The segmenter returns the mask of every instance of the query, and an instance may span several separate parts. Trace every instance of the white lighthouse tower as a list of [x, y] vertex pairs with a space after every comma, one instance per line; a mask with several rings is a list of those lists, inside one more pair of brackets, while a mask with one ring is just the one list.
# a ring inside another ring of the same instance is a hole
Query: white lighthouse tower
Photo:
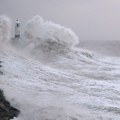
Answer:
[[15, 25], [15, 39], [19, 39], [20, 37], [20, 24], [19, 20], [16, 20]]

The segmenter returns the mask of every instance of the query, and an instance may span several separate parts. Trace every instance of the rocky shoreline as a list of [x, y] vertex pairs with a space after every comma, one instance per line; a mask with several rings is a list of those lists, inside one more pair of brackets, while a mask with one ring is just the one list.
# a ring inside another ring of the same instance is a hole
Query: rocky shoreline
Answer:
[[[2, 90], [0, 90], [0, 120], [8, 120], [13, 119], [13, 118], [18, 116], [20, 112], [20, 111], [10, 105], [10, 104], [5, 98]], [[0, 70], [0, 75], [1, 75], [5, 74]], [[3, 62], [1, 60], [0, 62], [0, 68], [2, 67], [1, 63]]]
[[10, 105], [11, 104], [7, 101], [6, 100], [3, 94], [3, 92], [4, 91], [0, 90], [0, 120], [8, 120], [13, 119], [13, 118], [18, 116], [19, 114], [19, 110], [18, 110]]

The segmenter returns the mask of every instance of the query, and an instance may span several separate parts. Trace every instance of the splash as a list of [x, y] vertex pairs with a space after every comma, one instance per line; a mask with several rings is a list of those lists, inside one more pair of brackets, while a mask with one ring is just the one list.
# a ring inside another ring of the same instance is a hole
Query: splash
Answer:
[[60, 25], [54, 23], [50, 21], [46, 21], [40, 16], [35, 16], [26, 24], [24, 29], [22, 33], [22, 38], [21, 43], [24, 47], [36, 52], [36, 51], [40, 53], [40, 52], [49, 53], [59, 53], [67, 51], [69, 49], [71, 49], [76, 46], [79, 42], [78, 37], [73, 33], [71, 29], [66, 28]]
[[11, 27], [11, 23], [10, 19], [6, 16], [0, 16], [0, 44], [2, 44], [2, 45], [8, 41], [9, 40], [10, 40]]

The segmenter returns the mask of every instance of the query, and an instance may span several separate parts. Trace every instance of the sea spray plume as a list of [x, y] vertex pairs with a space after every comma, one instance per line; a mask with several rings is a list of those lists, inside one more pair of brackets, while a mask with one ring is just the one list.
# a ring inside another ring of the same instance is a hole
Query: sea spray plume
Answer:
[[42, 29], [44, 20], [41, 18], [43, 17], [37, 16], [36, 15], [33, 19], [29, 20], [25, 26], [23, 34], [24, 36], [25, 37], [30, 40], [31, 40], [37, 37], [40, 37], [42, 33], [41, 32], [43, 31], [39, 31]]
[[10, 39], [11, 27], [11, 23], [10, 19], [6, 16], [0, 16], [0, 44], [2, 44], [6, 42]]
[[64, 50], [70, 49], [75, 46], [75, 45], [79, 43], [78, 37], [73, 33], [71, 29], [66, 28], [62, 26], [49, 21], [44, 21], [42, 17], [40, 16], [35, 16], [25, 25], [24, 32], [22, 34], [22, 41], [21, 39], [22, 44], [29, 48], [36, 50], [40, 52], [40, 51], [45, 52], [57, 52], [55, 53], [66, 51]]

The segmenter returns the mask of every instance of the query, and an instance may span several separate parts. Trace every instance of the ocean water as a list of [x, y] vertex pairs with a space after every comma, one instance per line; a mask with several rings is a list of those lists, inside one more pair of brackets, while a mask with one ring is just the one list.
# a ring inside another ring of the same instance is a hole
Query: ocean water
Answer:
[[[76, 47], [79, 42], [78, 38], [72, 30], [48, 21], [44, 21], [40, 16], [36, 16], [26, 24], [23, 31], [22, 30], [21, 39], [10, 39], [7, 37], [6, 41], [10, 40], [7, 42], [1, 42], [2, 48], [1, 46], [0, 53], [0, 59], [2, 62], [3, 67], [1, 69], [5, 75], [0, 75], [0, 87], [4, 92], [6, 99], [15, 107], [20, 110], [20, 115], [12, 120], [119, 120], [120, 118], [120, 57], [112, 57], [104, 56], [94, 52]], [[2, 17], [3, 21], [1, 23], [7, 24], [9, 26], [7, 19]], [[7, 28], [5, 27], [0, 27], [2, 31]], [[1, 40], [2, 41], [4, 40], [1, 36]], [[5, 35], [9, 36], [9, 34], [5, 34]]]

